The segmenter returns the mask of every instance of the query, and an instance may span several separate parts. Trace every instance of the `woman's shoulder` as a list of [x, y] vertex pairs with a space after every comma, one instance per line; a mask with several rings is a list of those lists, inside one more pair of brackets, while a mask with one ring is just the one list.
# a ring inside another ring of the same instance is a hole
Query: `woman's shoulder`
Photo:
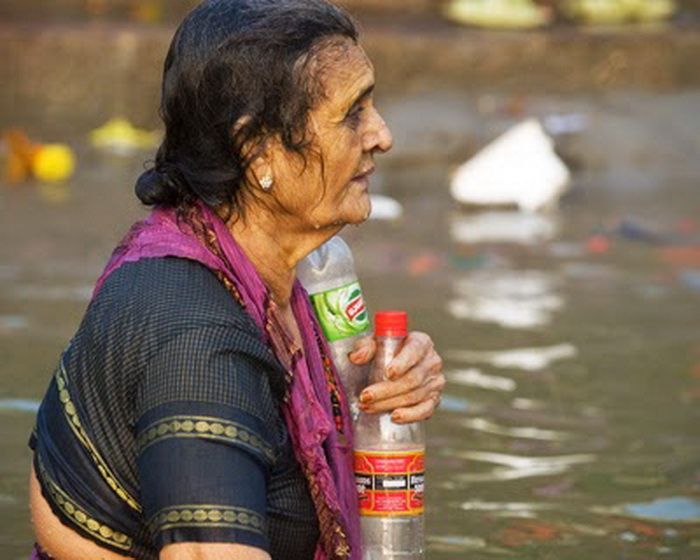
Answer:
[[157, 318], [158, 322], [174, 326], [183, 325], [189, 328], [218, 325], [224, 327], [235, 327], [253, 334], [258, 332], [255, 324], [212, 271], [200, 263], [187, 259], [171, 257], [142, 259], [133, 263], [125, 263], [109, 275], [94, 299], [95, 306], [111, 313], [128, 315], [130, 320], [146, 320], [150, 323]]
[[[188, 391], [195, 386], [198, 394], [190, 397], [196, 400], [238, 392], [237, 383], [270, 383], [275, 395], [280, 391], [278, 378], [284, 378], [279, 363], [264, 341], [259, 328], [213, 272], [202, 264], [188, 259], [166, 257], [140, 260], [134, 263], [126, 263], [111, 273], [102, 285], [91, 305], [81, 332], [91, 340], [119, 348], [120, 353], [136, 360], [135, 369], [147, 372], [153, 370], [157, 375], [143, 375], [142, 383], [147, 385], [152, 378], [154, 383], [167, 385], [167, 391], [180, 384]], [[149, 389], [146, 394], [158, 396], [163, 392]], [[228, 375], [234, 365], [238, 376]]]

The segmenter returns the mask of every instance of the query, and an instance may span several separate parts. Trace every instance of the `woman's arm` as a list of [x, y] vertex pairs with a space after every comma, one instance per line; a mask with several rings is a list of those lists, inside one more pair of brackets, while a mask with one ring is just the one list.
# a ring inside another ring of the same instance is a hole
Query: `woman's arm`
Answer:
[[221, 543], [179, 543], [166, 546], [160, 551], [159, 560], [270, 560], [269, 554], [261, 549], [249, 546], [239, 544]]
[[[363, 390], [360, 396], [360, 408], [367, 413], [392, 411], [392, 420], [397, 423], [410, 423], [430, 418], [438, 407], [446, 381], [442, 371], [442, 360], [437, 352], [429, 335], [419, 332], [410, 332], [399, 352], [390, 363], [388, 374], [390, 380], [372, 385]], [[356, 364], [366, 363], [373, 359], [376, 351], [376, 343], [371, 336], [358, 341], [353, 351], [349, 355], [349, 359]]]

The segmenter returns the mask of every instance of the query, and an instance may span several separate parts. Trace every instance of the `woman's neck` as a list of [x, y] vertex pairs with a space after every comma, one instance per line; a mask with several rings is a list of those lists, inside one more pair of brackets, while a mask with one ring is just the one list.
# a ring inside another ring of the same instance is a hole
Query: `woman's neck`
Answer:
[[289, 304], [296, 274], [296, 266], [298, 262], [329, 239], [339, 231], [339, 227], [313, 231], [304, 233], [293, 231], [279, 220], [267, 219], [265, 213], [246, 213], [245, 219], [234, 217], [227, 224], [233, 236], [253, 265], [271, 293], [276, 304], [284, 310]]

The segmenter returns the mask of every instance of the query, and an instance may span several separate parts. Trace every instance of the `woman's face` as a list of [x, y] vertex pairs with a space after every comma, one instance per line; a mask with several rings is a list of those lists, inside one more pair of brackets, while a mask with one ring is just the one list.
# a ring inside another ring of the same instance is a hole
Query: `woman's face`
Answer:
[[392, 145], [391, 132], [373, 105], [374, 69], [364, 51], [351, 40], [343, 38], [335, 40], [318, 54], [311, 66], [311, 71], [315, 71], [325, 94], [309, 114], [307, 137], [311, 142], [303, 157], [280, 146], [271, 150], [269, 159], [274, 181], [271, 193], [279, 205], [287, 223], [298, 231], [315, 230], [360, 223], [368, 218], [371, 207], [368, 190], [371, 175], [374, 169], [374, 154], [388, 151]]

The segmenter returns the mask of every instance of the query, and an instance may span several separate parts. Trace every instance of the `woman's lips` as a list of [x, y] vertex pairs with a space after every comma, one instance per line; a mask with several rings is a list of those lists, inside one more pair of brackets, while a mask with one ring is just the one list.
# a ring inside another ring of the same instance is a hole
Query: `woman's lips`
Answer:
[[372, 174], [376, 168], [372, 167], [367, 170], [357, 175], [352, 178], [352, 181], [359, 182], [368, 182], [369, 178]]

